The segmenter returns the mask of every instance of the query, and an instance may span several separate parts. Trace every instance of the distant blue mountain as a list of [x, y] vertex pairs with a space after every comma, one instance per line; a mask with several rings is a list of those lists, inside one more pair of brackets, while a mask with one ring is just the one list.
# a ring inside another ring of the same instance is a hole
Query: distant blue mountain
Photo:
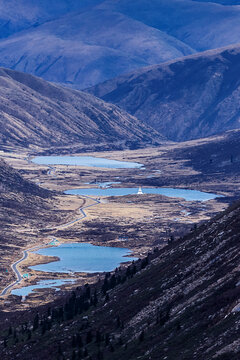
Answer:
[[[147, 25], [158, 29], [165, 32], [183, 42], [198, 51], [202, 51], [221, 47], [240, 42], [240, 7], [234, 6], [227, 6], [219, 5], [220, 1], [171, 0], [130, 0], [113, 0], [101, 3], [101, 8], [106, 8], [118, 11]], [[230, 5], [232, 1], [224, 1]]]
[[202, 2], [214, 3], [228, 6], [235, 5], [240, 5], [240, 0], [191, 0], [193, 1], [200, 2], [204, 3]]
[[234, 6], [223, 6], [214, 2], [187, 0], [84, 0], [80, 1], [72, 0], [62, 0], [54, 2], [47, 0], [0, 0], [0, 66], [8, 67], [42, 77], [47, 80], [80, 89], [86, 88], [101, 82], [142, 67], [159, 63], [189, 55], [201, 51], [240, 42], [240, 7]]
[[83, 0], [79, 1], [73, 0], [56, 0], [58, 1], [40, 0], [35, 1], [33, 0], [0, 0], [0, 38], [4, 38], [24, 29], [36, 26], [50, 20], [53, 20], [70, 12], [79, 11], [83, 11], [92, 7], [102, 2], [99, 0]]

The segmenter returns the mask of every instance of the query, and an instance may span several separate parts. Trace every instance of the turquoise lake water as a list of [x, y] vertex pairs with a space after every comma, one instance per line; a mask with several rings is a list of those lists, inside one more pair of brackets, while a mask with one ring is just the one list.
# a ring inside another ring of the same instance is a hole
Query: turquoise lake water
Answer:
[[108, 159], [89, 156], [38, 156], [32, 159], [33, 163], [44, 165], [62, 165], [85, 166], [91, 167], [110, 168], [116, 168], [114, 169], [123, 168], [142, 168], [143, 164], [138, 163], [134, 162], [130, 162], [120, 161]]
[[122, 263], [130, 261], [137, 260], [137, 258], [131, 257], [126, 257], [126, 255], [130, 255], [131, 251], [125, 248], [121, 248], [98, 246], [86, 243], [73, 243], [69, 244], [62, 244], [56, 247], [46, 248], [40, 249], [35, 253], [48, 256], [56, 256], [60, 258], [60, 261], [52, 262], [47, 264], [43, 264], [32, 266], [31, 269], [40, 271], [49, 272], [69, 273], [74, 272], [85, 272], [87, 273], [104, 272], [112, 271]]
[[[143, 194], [159, 194], [171, 197], [179, 198], [183, 198], [187, 201], [206, 201], [222, 196], [216, 194], [203, 192], [194, 190], [181, 189], [171, 188], [142, 188]], [[137, 194], [139, 188], [108, 188], [104, 189], [94, 188], [87, 188], [83, 189], [73, 189], [65, 191], [65, 194], [84, 195], [99, 197], [100, 196], [117, 196], [132, 195]], [[143, 195], [138, 195], [141, 196]]]
[[37, 284], [24, 287], [17, 289], [12, 290], [11, 294], [19, 296], [26, 296], [34, 292], [34, 290], [40, 289], [53, 288], [57, 291], [61, 290], [60, 289], [60, 286], [73, 283], [77, 280], [75, 279], [51, 279], [47, 280], [42, 280], [38, 282], [37, 283]]

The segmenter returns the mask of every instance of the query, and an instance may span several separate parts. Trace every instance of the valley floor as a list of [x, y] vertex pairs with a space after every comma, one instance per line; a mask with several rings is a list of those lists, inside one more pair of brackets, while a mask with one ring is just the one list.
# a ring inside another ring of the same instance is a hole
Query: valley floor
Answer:
[[[220, 166], [216, 177], [216, 169], [209, 173], [208, 160], [206, 168], [199, 169], [186, 151], [192, 147], [192, 142], [180, 144], [171, 144], [166, 146], [121, 152], [88, 153], [88, 155], [119, 160], [138, 162], [144, 164], [144, 169], [108, 169], [57, 165], [50, 169], [45, 165], [37, 165], [31, 162], [28, 152], [20, 154], [15, 152], [0, 153], [0, 157], [4, 159], [12, 166], [20, 171], [24, 176], [42, 187], [56, 192], [54, 200], [55, 218], [51, 219], [47, 213], [42, 223], [29, 224], [26, 218], [24, 227], [21, 220], [16, 219], [16, 223], [9, 225], [9, 231], [15, 234], [19, 240], [19, 246], [11, 252], [2, 252], [2, 267], [9, 268], [11, 263], [21, 258], [24, 249], [49, 243], [49, 237], [56, 237], [61, 243], [68, 242], [86, 242], [98, 245], [124, 247], [131, 249], [135, 255], [141, 258], [145, 255], [154, 247], [163, 247], [170, 237], [179, 238], [192, 229], [198, 224], [209, 219], [217, 213], [225, 209], [240, 194], [240, 185], [237, 172], [226, 177], [226, 167]], [[136, 187], [140, 186], [147, 187], [171, 187], [192, 189], [215, 193], [224, 197], [204, 202], [194, 201], [186, 201], [180, 198], [172, 198], [160, 195], [146, 194], [140, 196], [130, 195], [122, 197], [102, 197], [100, 205], [86, 209], [87, 217], [68, 226], [59, 227], [60, 224], [71, 222], [79, 217], [79, 208], [90, 204], [92, 200], [80, 196], [66, 195], [58, 193], [68, 189], [94, 187], [103, 182], [119, 182], [112, 187]], [[53, 291], [47, 289], [45, 297], [40, 291], [28, 296], [23, 305], [17, 296], [8, 296], [1, 306], [20, 310], [26, 307], [37, 306], [53, 299], [56, 295]], [[31, 277], [24, 280], [19, 286], [33, 284], [38, 280], [48, 279], [48, 274], [28, 269], [30, 265], [49, 262], [49, 258], [34, 254], [30, 254], [27, 259], [19, 267], [21, 273], [28, 273]], [[76, 274], [77, 284], [95, 281], [95, 276], [83, 274]], [[3, 288], [15, 279], [10, 269], [1, 279], [1, 287]], [[55, 278], [64, 278], [68, 275], [55, 274]], [[201, 145], [204, 140], [194, 142]], [[206, 139], [206, 145], [212, 142]]]

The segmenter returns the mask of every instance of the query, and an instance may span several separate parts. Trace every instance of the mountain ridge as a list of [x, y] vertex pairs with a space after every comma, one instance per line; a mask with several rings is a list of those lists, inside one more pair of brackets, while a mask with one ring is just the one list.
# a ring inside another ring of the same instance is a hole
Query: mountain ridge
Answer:
[[[87, 12], [69, 14], [60, 19], [52, 20], [33, 28], [21, 32], [0, 41], [1, 61], [2, 66], [30, 73], [43, 77], [49, 81], [61, 83], [81, 89], [115, 76], [120, 72], [126, 72], [139, 67], [165, 61], [171, 58], [195, 52], [189, 46], [157, 29], [148, 26], [117, 12], [98, 9]], [[102, 26], [104, 18], [105, 27]]]
[[2, 129], [0, 136], [1, 147], [18, 146], [24, 148], [47, 149], [53, 147], [67, 148], [76, 146], [80, 149], [117, 147], [121, 148], [139, 146], [149, 143], [158, 144], [164, 138], [152, 129], [147, 127], [138, 120], [119, 108], [85, 93], [54, 85], [34, 76], [12, 70], [0, 68], [0, 96], [1, 100], [0, 107], [0, 121]]
[[[141, 67], [166, 61], [197, 52], [229, 45], [240, 42], [240, 7], [232, 5], [226, 6], [216, 2], [181, 0], [152, 0], [150, 4], [147, 0], [127, 1], [97, 0], [78, 2], [62, 0], [55, 4], [42, 0], [37, 4], [30, 0], [26, 2], [13, 0], [11, 9], [6, 0], [2, 0], [0, 7], [1, 12], [0, 21], [1, 36], [0, 43], [1, 58], [0, 65], [40, 76], [46, 80], [63, 84], [73, 88], [83, 89]], [[17, 9], [18, 16], [13, 12], [13, 8]]]
[[239, 128], [240, 109], [238, 105], [238, 99], [240, 92], [240, 83], [236, 75], [239, 71], [240, 48], [239, 44], [235, 46], [231, 46], [196, 54], [165, 63], [139, 70], [105, 82], [87, 90], [89, 92], [121, 107], [133, 115], [146, 122], [173, 141], [182, 141], [214, 135], [229, 130]]

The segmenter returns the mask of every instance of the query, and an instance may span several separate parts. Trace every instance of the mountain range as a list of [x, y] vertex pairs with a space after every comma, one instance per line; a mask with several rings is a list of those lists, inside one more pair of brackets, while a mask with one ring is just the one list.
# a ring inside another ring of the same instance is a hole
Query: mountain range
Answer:
[[176, 141], [181, 141], [209, 136], [229, 130], [240, 128], [240, 107], [239, 103], [240, 95], [240, 79], [238, 75], [240, 71], [240, 45], [200, 53], [162, 64], [147, 67], [97, 85], [87, 91], [109, 102], [114, 103], [154, 128], [169, 139]]
[[233, 5], [239, 2], [230, 2], [229, 6], [222, 5], [223, 1], [214, 2], [183, 0], [154, 0], [150, 2], [146, 0], [134, 0], [130, 2], [125, 0], [89, 0], [79, 2], [63, 0], [50, 4], [45, 0], [35, 2], [31, 0], [11, 0], [11, 8], [8, 1], [0, 0], [0, 51], [1, 55], [0, 66], [6, 67], [30, 73], [42, 77], [46, 80], [64, 84], [74, 88], [83, 89], [141, 67], [164, 62], [197, 52], [224, 46], [240, 42], [240, 8]]
[[57, 148], [71, 147], [71, 152], [74, 146], [79, 149], [104, 149], [109, 146], [121, 149], [128, 147], [140, 147], [147, 144], [159, 144], [164, 138], [152, 129], [116, 106], [107, 103], [91, 95], [52, 84], [28, 74], [0, 68], [0, 124], [1, 128], [0, 143], [1, 148], [10, 148], [48, 149], [53, 146]]
[[[96, 218], [90, 212], [89, 231], [79, 224], [79, 230], [71, 216], [78, 214], [77, 222], [85, 220], [84, 209], [92, 206], [89, 199], [78, 197], [78, 209], [66, 195], [43, 188], [44, 184], [55, 189], [59, 184], [63, 187], [76, 179], [81, 182], [82, 174], [62, 171], [46, 178], [47, 170], [30, 166], [17, 172], [2, 159], [9, 152], [25, 154], [66, 154], [110, 150], [142, 149], [127, 156], [146, 159], [145, 167], [155, 175], [129, 173], [122, 182], [145, 186], [184, 188], [221, 193], [225, 197], [213, 199], [214, 206], [221, 208], [219, 200], [229, 203], [239, 195], [240, 147], [240, 0], [57, 0], [0, 0], [0, 151], [0, 231], [1, 273], [0, 284], [2, 289], [14, 281], [13, 264], [31, 244], [49, 244], [48, 234], [59, 237], [52, 227], [58, 224], [66, 224], [69, 236], [60, 236], [59, 240], [93, 241], [92, 235], [98, 237], [98, 245], [103, 241], [96, 226], [107, 236], [106, 229], [113, 230], [105, 224], [118, 202], [102, 200]], [[155, 211], [148, 217], [148, 193], [137, 198], [142, 208], [134, 207], [134, 201], [126, 200], [131, 206], [130, 216], [141, 217], [146, 230], [158, 227], [158, 218], [166, 221], [168, 240], [162, 247], [163, 241], [157, 234], [155, 243], [161, 246], [149, 249], [146, 241], [140, 254], [138, 236], [134, 236], [134, 242], [121, 244], [135, 250], [139, 259], [122, 265], [110, 272], [89, 275], [90, 285], [80, 278], [78, 283], [57, 292], [32, 294], [31, 299], [18, 298], [14, 295], [0, 299], [0, 360], [20, 359], [25, 360], [79, 360], [239, 360], [240, 356], [240, 260], [239, 255], [240, 219], [240, 201], [236, 202], [208, 222], [203, 222], [203, 210], [210, 218], [211, 210], [202, 202], [192, 202], [188, 209], [180, 198], [181, 216], [193, 215], [200, 223], [189, 222], [190, 232], [180, 237], [171, 231], [168, 215], [156, 210], [162, 200], [158, 197], [154, 201]], [[133, 227], [125, 217], [126, 207], [123, 199], [117, 215], [122, 224], [117, 228], [118, 241], [126, 241], [131, 238], [118, 236], [122, 228]], [[85, 173], [89, 184], [100, 175], [89, 171]], [[23, 272], [31, 262], [39, 261], [31, 257], [19, 270]], [[29, 181], [30, 176], [42, 186]], [[105, 206], [113, 206], [105, 213]], [[173, 218], [180, 225], [181, 218]]]

